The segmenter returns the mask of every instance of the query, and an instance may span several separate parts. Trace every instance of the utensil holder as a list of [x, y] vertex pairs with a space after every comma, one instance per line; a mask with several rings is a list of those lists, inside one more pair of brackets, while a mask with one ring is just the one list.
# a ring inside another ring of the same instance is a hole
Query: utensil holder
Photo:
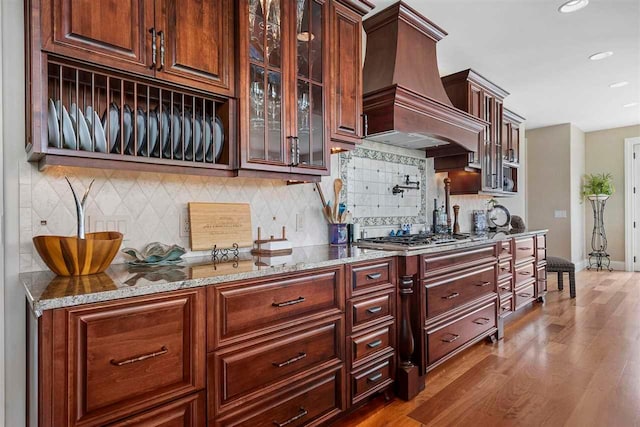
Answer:
[[329, 241], [330, 245], [338, 246], [341, 245], [345, 245], [348, 243], [348, 239], [347, 224], [329, 224]]

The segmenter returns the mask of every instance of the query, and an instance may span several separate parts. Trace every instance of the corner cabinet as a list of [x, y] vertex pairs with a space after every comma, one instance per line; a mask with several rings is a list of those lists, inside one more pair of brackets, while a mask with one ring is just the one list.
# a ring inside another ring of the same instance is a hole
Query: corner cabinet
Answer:
[[517, 119], [505, 121], [505, 117], [510, 117], [514, 115], [504, 109], [503, 102], [509, 93], [473, 70], [469, 69], [442, 78], [443, 85], [451, 101], [454, 106], [477, 117], [485, 122], [485, 129], [479, 136], [477, 153], [436, 158], [433, 163], [437, 172], [448, 172], [451, 179], [451, 193], [456, 195], [467, 194], [487, 194], [493, 196], [505, 196], [517, 193], [517, 171], [512, 170], [517, 167], [518, 133], [513, 138], [511, 122], [517, 123], [516, 128], [524, 119], [516, 115]]

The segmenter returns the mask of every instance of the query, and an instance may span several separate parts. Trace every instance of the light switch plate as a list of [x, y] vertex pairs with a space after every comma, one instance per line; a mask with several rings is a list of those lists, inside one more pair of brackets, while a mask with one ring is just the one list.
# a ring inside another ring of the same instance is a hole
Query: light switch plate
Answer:
[[304, 216], [302, 213], [298, 213], [297, 215], [296, 213], [296, 230], [297, 232], [301, 232], [304, 231]]
[[567, 211], [565, 210], [555, 210], [554, 213], [554, 218], [567, 218]]
[[128, 216], [120, 215], [112, 215], [108, 216], [104, 215], [90, 215], [88, 218], [88, 232], [117, 231], [123, 234], [123, 241], [128, 241], [129, 220], [130, 220]]
[[189, 215], [188, 212], [188, 208], [183, 208], [180, 214], [179, 221], [179, 236], [182, 237], [189, 237], [191, 228], [190, 225]]

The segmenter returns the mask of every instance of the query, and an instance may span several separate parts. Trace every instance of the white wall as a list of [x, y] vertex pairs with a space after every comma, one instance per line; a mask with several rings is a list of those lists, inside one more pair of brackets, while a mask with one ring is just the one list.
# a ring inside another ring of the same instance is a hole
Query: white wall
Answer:
[[5, 372], [4, 390], [5, 394], [5, 408], [4, 426], [24, 426], [25, 404], [25, 300], [24, 294], [18, 282], [19, 224], [19, 201], [18, 190], [19, 174], [18, 165], [26, 159], [24, 151], [25, 132], [24, 123], [24, 27], [23, 4], [22, 0], [1, 0], [2, 70], [2, 103], [4, 107], [2, 114], [2, 135], [4, 144], [3, 163], [5, 216], [4, 220], [5, 240], [4, 311], [5, 358], [4, 362]]
[[586, 258], [585, 241], [585, 205], [581, 200], [580, 196], [583, 179], [585, 172], [585, 135], [583, 131], [574, 125], [571, 125], [570, 150], [570, 194], [571, 216], [571, 261], [577, 264], [584, 263]]

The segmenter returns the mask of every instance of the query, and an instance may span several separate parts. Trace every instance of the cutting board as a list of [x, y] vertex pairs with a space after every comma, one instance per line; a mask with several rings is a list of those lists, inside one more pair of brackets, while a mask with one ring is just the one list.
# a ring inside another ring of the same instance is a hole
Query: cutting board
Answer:
[[190, 239], [191, 249], [195, 251], [202, 250], [212, 250], [214, 246], [221, 248], [231, 248], [235, 242], [241, 247], [249, 247], [253, 245], [250, 206], [249, 204], [225, 203], [194, 203], [188, 203], [190, 226]]

